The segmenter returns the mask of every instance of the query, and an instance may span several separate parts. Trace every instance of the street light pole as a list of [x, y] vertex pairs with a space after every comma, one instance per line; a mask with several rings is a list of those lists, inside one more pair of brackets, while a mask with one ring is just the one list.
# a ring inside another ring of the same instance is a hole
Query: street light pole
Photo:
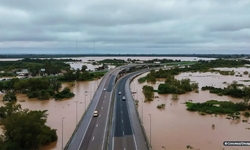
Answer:
[[141, 99], [142, 103], [142, 125], [143, 123], [143, 99]]
[[151, 140], [151, 114], [149, 114], [150, 118], [150, 145], [152, 149]]
[[62, 150], [63, 150], [63, 121], [65, 117], [62, 117]]
[[74, 101], [76, 104], [76, 125], [77, 127], [78, 118], [77, 107], [78, 101]]
[[84, 94], [85, 98], [85, 112], [86, 110], [86, 90]]
[[137, 96], [136, 100], [138, 100], [138, 92], [136, 88], [136, 96]]

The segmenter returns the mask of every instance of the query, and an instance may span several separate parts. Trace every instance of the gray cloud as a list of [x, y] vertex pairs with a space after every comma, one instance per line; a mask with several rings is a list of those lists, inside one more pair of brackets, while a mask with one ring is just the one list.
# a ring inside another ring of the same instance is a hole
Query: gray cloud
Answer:
[[114, 0], [102, 0], [84, 1], [74, 0], [70, 1], [66, 0], [55, 1], [47, 0], [38, 1], [28, 0], [10, 0], [12, 1], [2, 0], [0, 3], [0, 49], [1, 53], [7, 49], [12, 49], [12, 51], [25, 48], [29, 52], [42, 53], [46, 51], [38, 51], [42, 48], [47, 48], [56, 53], [61, 51], [57, 49], [68, 49], [64, 52], [73, 52], [69, 49], [74, 49], [76, 38], [78, 42], [78, 48], [91, 51], [95, 45], [97, 52], [114, 53], [116, 49], [118, 53], [135, 53], [134, 49], [136, 49], [136, 53], [150, 52], [165, 53], [177, 52], [184, 53], [204, 53], [204, 49], [209, 53], [224, 53], [228, 51], [236, 53], [250, 53], [250, 46], [249, 42], [250, 38], [250, 0], [177, 0], [135, 0], [120, 1]]

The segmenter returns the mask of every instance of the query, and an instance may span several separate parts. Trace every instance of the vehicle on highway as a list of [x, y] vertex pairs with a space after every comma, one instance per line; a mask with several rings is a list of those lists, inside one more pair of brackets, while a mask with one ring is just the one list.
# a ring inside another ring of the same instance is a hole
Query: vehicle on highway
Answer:
[[106, 88], [102, 89], [105, 91], [106, 91]]
[[123, 95], [122, 100], [125, 101], [126, 99], [125, 95], [124, 97]]
[[121, 95], [121, 91], [119, 91], [118, 94]]
[[93, 117], [97, 117], [98, 115], [98, 111], [94, 111]]

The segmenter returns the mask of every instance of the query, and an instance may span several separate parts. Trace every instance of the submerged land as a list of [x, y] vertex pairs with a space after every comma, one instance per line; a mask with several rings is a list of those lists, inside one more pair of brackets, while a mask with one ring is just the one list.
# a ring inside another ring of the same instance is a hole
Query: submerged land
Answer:
[[[163, 69], [153, 70], [136, 79], [136, 85], [133, 85], [131, 89], [137, 104], [138, 111], [144, 114], [144, 122], [147, 133], [148, 131], [148, 120], [145, 116], [149, 113], [156, 119], [161, 119], [162, 124], [158, 126], [157, 121], [154, 121], [154, 134], [158, 136], [152, 138], [156, 141], [159, 141], [159, 135], [163, 141], [167, 138], [157, 133], [157, 129], [162, 127], [168, 118], [163, 119], [156, 116], [179, 115], [173, 120], [168, 120], [167, 128], [162, 129], [161, 132], [173, 130], [168, 122], [178, 122], [173, 124], [176, 126], [183, 124], [187, 127], [190, 121], [184, 123], [179, 121], [185, 120], [186, 117], [191, 120], [199, 118], [203, 122], [209, 116], [224, 116], [227, 118], [223, 120], [214, 119], [206, 122], [209, 127], [199, 125], [199, 120], [191, 126], [196, 125], [206, 131], [204, 134], [210, 133], [210, 129], [216, 132], [222, 131], [219, 126], [229, 120], [233, 122], [243, 122], [240, 128], [244, 127], [244, 131], [249, 128], [248, 123], [249, 113], [250, 86], [246, 85], [250, 76], [249, 71], [250, 62], [247, 55], [228, 55], [222, 58], [218, 55], [210, 58], [220, 57], [218, 59], [204, 60], [198, 58], [194, 61], [185, 61], [182, 59], [175, 60], [163, 58], [140, 60], [141, 55], [134, 58], [130, 55], [124, 59], [125, 55], [121, 55], [123, 58], [104, 58], [100, 60], [95, 60], [94, 56], [86, 58], [86, 62], [81, 61], [82, 58], [72, 58], [68, 55], [63, 58], [62, 55], [57, 55], [61, 59], [52, 59], [50, 54], [43, 57], [39, 54], [39, 58], [48, 58], [50, 59], [41, 59], [28, 57], [23, 59], [24, 55], [15, 55], [18, 60], [14, 61], [4, 61], [0, 62], [0, 76], [3, 80], [0, 84], [0, 90], [5, 94], [3, 97], [4, 102], [11, 101], [16, 104], [20, 104], [26, 108], [30, 105], [35, 108], [35, 105], [42, 103], [46, 104], [46, 109], [49, 109], [44, 114], [48, 115], [48, 126], [55, 125], [49, 132], [54, 134], [54, 138], [48, 141], [32, 145], [30, 147], [39, 147], [47, 143], [52, 143], [61, 137], [60, 132], [55, 133], [54, 130], [60, 130], [60, 126], [50, 118], [57, 112], [62, 112], [63, 108], [75, 110], [76, 105], [75, 101], [79, 101], [79, 105], [85, 106], [86, 102], [89, 103], [91, 98], [90, 95], [91, 89], [96, 89], [98, 84], [94, 80], [100, 78], [105, 74], [107, 70], [99, 70], [95, 72], [89, 70], [86, 65], [91, 65], [100, 69], [105, 69], [109, 65], [117, 66], [136, 63], [155, 63], [163, 65]], [[214, 74], [221, 77], [236, 78], [238, 82], [231, 80], [223, 80], [223, 86], [209, 84], [201, 85], [201, 81], [196, 81], [192, 79], [197, 74], [204, 74], [206, 73]], [[183, 138], [184, 142], [180, 144], [184, 150], [187, 146], [203, 148], [198, 142], [189, 141]], [[22, 79], [18, 74], [25, 68], [30, 73], [22, 75]], [[176, 57], [198, 57], [194, 55], [173, 55]], [[72, 65], [77, 65], [81, 68], [72, 69]], [[179, 149], [179, 147], [175, 147], [168, 143], [167, 145], [175, 149]], [[186, 78], [178, 78], [183, 74], [187, 74]], [[15, 115], [24, 112], [21, 108]], [[90, 89], [84, 88], [89, 86], [90, 81], [92, 81]], [[8, 76], [14, 76], [14, 79], [7, 79]], [[243, 68], [241, 72], [237, 71], [237, 68]], [[157, 147], [157, 143], [153, 141], [153, 146]], [[237, 129], [232, 124], [229, 128]], [[2, 106], [0, 110], [5, 110], [6, 107]], [[222, 70], [219, 68], [230, 68], [227, 70]], [[182, 131], [188, 135], [190, 136], [188, 131]], [[31, 114], [36, 112], [30, 111], [27, 115]], [[8, 121], [9, 116], [3, 119]], [[171, 55], [160, 55], [165, 56], [174, 57]], [[206, 95], [214, 95], [213, 98]], [[183, 127], [179, 126], [178, 130], [182, 129]], [[6, 142], [3, 138], [0, 142]], [[56, 145], [60, 145], [60, 139]], [[59, 100], [61, 101], [52, 101], [52, 99]], [[202, 95], [202, 97], [197, 98], [198, 95]], [[21, 102], [20, 97], [25, 101]], [[39, 106], [42, 110], [45, 107]], [[236, 99], [236, 101], [231, 101], [231, 99]], [[216, 148], [214, 143], [212, 148]], [[173, 135], [172, 140], [176, 139]], [[41, 85], [43, 90], [37, 90], [41, 88]], [[20, 144], [19, 147], [25, 147]], [[74, 125], [71, 126], [73, 131]], [[158, 80], [162, 80], [161, 84]], [[202, 115], [202, 119], [198, 117]], [[153, 57], [157, 55], [150, 55], [151, 56]], [[13, 140], [8, 141], [13, 143]]]

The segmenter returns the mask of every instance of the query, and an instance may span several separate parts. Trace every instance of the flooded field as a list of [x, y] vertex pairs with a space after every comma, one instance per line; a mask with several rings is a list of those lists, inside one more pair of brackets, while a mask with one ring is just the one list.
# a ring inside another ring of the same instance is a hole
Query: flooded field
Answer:
[[[62, 138], [64, 147], [65, 146], [72, 134], [76, 126], [76, 123], [80, 120], [82, 116], [89, 104], [101, 80], [101, 79], [93, 81], [88, 82], [84, 82], [64, 83], [62, 84], [62, 88], [69, 87], [74, 94], [75, 92], [75, 96], [69, 99], [64, 99], [60, 101], [55, 101], [54, 99], [46, 100], [41, 101], [36, 99], [30, 99], [25, 95], [21, 94], [17, 94], [18, 104], [21, 104], [22, 108], [27, 108], [31, 110], [48, 110], [48, 114], [47, 125], [54, 129], [57, 129], [58, 140], [51, 144], [43, 147], [42, 150], [57, 150], [62, 149]], [[0, 106], [3, 106], [3, 102], [0, 100]], [[0, 99], [2, 99], [3, 94], [0, 94]], [[62, 136], [62, 124], [63, 126], [63, 139]]]
[[[210, 94], [209, 91], [199, 91], [199, 93], [192, 92], [190, 93], [180, 95], [179, 100], [175, 101], [171, 100], [171, 94], [164, 94], [160, 95], [154, 94], [160, 98], [155, 98], [153, 102], [147, 103], [143, 103], [144, 97], [142, 91], [142, 87], [148, 83], [140, 84], [137, 81], [140, 76], [131, 83], [131, 90], [137, 92], [134, 96], [134, 98], [139, 100], [139, 105], [138, 110], [143, 122], [149, 140], [151, 139], [153, 150], [160, 150], [164, 149], [163, 146], [170, 150], [184, 150], [189, 145], [195, 149], [206, 150], [218, 149], [219, 150], [223, 149], [227, 150], [240, 149], [246, 150], [250, 147], [224, 147], [222, 142], [231, 140], [232, 141], [249, 141], [250, 130], [245, 129], [250, 127], [250, 120], [246, 123], [242, 123], [240, 119], [239, 121], [225, 119], [227, 116], [219, 115], [216, 117], [213, 115], [200, 116], [197, 112], [191, 112], [187, 111], [184, 102], [189, 100], [193, 100], [193, 102], [204, 102], [211, 99], [238, 102], [243, 100], [225, 96], [219, 96], [215, 94]], [[75, 93], [75, 97], [69, 99], [65, 99], [61, 101], [55, 101], [54, 99], [41, 101], [36, 99], [28, 99], [25, 95], [19, 94], [17, 95], [18, 103], [22, 104], [22, 108], [27, 108], [31, 110], [48, 110], [48, 114], [47, 124], [52, 128], [57, 129], [58, 141], [43, 147], [42, 150], [58, 150], [62, 148], [62, 144], [65, 146], [73, 132], [77, 123], [89, 104], [93, 95], [99, 84], [100, 80], [85, 82], [64, 83], [62, 87], [68, 87]], [[229, 76], [223, 76], [218, 73], [195, 73], [187, 72], [176, 76], [177, 79], [188, 78], [194, 82], [198, 82], [200, 88], [205, 85], [219, 87], [225, 87], [227, 83], [232, 83], [234, 80], [241, 84], [250, 85], [250, 82], [243, 81], [250, 79], [248, 76], [243, 74], [244, 70], [250, 72], [249, 68], [215, 68], [219, 70], [234, 70], [236, 74], [240, 73], [243, 77]], [[79, 68], [89, 60], [98, 60], [107, 59], [106, 57], [85, 57], [75, 59], [82, 59], [82, 63], [72, 63], [71, 68]], [[168, 59], [180, 59], [184, 61], [193, 61], [198, 60], [201, 58], [189, 57], [161, 57]], [[142, 60], [155, 59], [152, 57], [133, 57], [130, 59], [138, 59]], [[164, 82], [164, 80], [155, 82], [157, 84], [147, 84], [153, 86], [156, 90], [160, 83]], [[156, 108], [158, 104], [166, 104], [165, 109], [161, 110]], [[96, 67], [88, 63], [88, 69], [92, 69]], [[127, 60], [128, 57], [119, 57], [115, 59], [122, 59]], [[2, 99], [3, 94], [0, 94], [0, 99]], [[0, 107], [4, 104], [0, 101]], [[63, 127], [63, 138], [62, 135], [62, 125]], [[212, 124], [214, 124], [215, 128], [212, 128]], [[111, 57], [108, 59], [113, 59], [115, 57]], [[208, 58], [206, 60], [210, 60], [213, 58]], [[150, 128], [152, 133], [150, 136]]]
[[[187, 111], [184, 102], [189, 100], [193, 100], [193, 102], [204, 102], [213, 99], [223, 101], [228, 101], [239, 102], [243, 100], [226, 96], [219, 96], [215, 94], [210, 94], [209, 91], [199, 91], [199, 93], [192, 92], [190, 93], [179, 95], [179, 100], [171, 100], [171, 94], [160, 94], [155, 93], [155, 96], [159, 96], [159, 98], [155, 98], [153, 102], [144, 102], [144, 96], [141, 89], [145, 85], [150, 85], [157, 89], [158, 85], [165, 80], [158, 81], [154, 84], [147, 83], [139, 84], [137, 80], [142, 76], [144, 76], [148, 73], [142, 75], [135, 78], [131, 85], [131, 90], [137, 92], [134, 96], [134, 98], [139, 100], [138, 110], [148, 137], [149, 141], [151, 136], [151, 143], [154, 150], [161, 150], [165, 147], [169, 150], [186, 150], [188, 145], [189, 145], [195, 149], [206, 150], [234, 150], [239, 149], [248, 150], [250, 147], [237, 147], [231, 146], [227, 147], [223, 146], [223, 141], [249, 141], [250, 130], [245, 129], [250, 127], [250, 119], [247, 124], [242, 122], [242, 117], [239, 121], [226, 119], [226, 116], [220, 115], [217, 116], [213, 115], [208, 115], [202, 116], [195, 112], [191, 112]], [[217, 73], [212, 73], [209, 72], [205, 73], [183, 73], [175, 77], [178, 79], [190, 78], [191, 81], [198, 82], [200, 88], [205, 85], [218, 87], [222, 87], [224, 86], [223, 82], [232, 83], [232, 81], [249, 80], [248, 74], [241, 77], [229, 76], [223, 76]], [[161, 110], [157, 109], [158, 104], [166, 104], [165, 109]], [[247, 84], [249, 82], [241, 82]], [[152, 134], [150, 136], [150, 129]], [[245, 67], [243, 70], [247, 70]], [[214, 129], [212, 126], [214, 123]]]
[[[116, 59], [127, 60], [128, 58], [133, 59], [142, 60], [159, 59], [169, 59], [185, 61], [197, 61], [201, 59], [204, 60], [214, 60], [214, 58], [207, 58], [189, 57], [157, 57], [73, 57], [70, 59], [74, 59], [81, 60], [81, 62], [68, 62], [72, 68], [77, 69], [77, 68], [81, 68], [82, 65], [86, 65], [90, 70], [95, 70], [93, 69], [102, 66], [100, 65], [92, 65], [90, 60], [99, 61], [105, 59]], [[109, 65], [109, 69], [115, 68], [115, 66]]]

